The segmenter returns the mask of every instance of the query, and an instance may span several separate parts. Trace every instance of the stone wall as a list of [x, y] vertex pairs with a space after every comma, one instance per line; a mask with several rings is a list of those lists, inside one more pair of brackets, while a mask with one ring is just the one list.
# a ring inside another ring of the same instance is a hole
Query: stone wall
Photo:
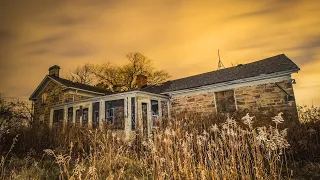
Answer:
[[[35, 100], [34, 101], [34, 118], [36, 122], [39, 122], [41, 115], [43, 118], [43, 123], [48, 123], [50, 118], [50, 108], [53, 106], [65, 103], [68, 98], [69, 102], [73, 99], [73, 95], [69, 93], [64, 92], [62, 86], [52, 81], [49, 81], [47, 85], [39, 95], [39, 97]], [[74, 95], [75, 99], [75, 100], [79, 100], [87, 98], [89, 98], [88, 96], [78, 95]], [[42, 94], [43, 94], [46, 93], [47, 97], [45, 103], [42, 103]]]
[[204, 113], [212, 113], [216, 112], [215, 104], [215, 100], [214, 93], [212, 92], [208, 92], [204, 93], [194, 93], [186, 95], [173, 96], [171, 102], [171, 111], [173, 114], [176, 113], [180, 113], [184, 111], [192, 111]]
[[[280, 112], [284, 113], [283, 115], [285, 119], [292, 120], [297, 120], [297, 112], [293, 89], [292, 84], [290, 80], [274, 83], [262, 84], [254, 86], [244, 87], [235, 89], [235, 94], [237, 106], [240, 111], [250, 112], [253, 114], [258, 114], [263, 115], [270, 119], [270, 116], [273, 116]], [[287, 97], [286, 93], [282, 91], [285, 90], [288, 94], [292, 96], [291, 98]], [[277, 83], [279, 86], [278, 88]]]
[[[271, 123], [271, 117], [282, 111], [284, 118], [293, 121], [297, 120], [297, 112], [293, 89], [292, 84], [290, 80], [280, 82], [264, 84], [242, 87], [234, 89], [234, 96], [237, 101], [227, 101], [225, 102], [236, 103], [237, 111], [236, 113], [243, 113], [239, 115], [243, 115], [248, 112], [253, 115], [260, 115], [266, 117]], [[213, 92], [195, 93], [189, 93], [185, 95], [177, 95], [172, 97], [171, 104], [171, 113], [173, 114], [180, 113], [185, 111], [190, 112], [210, 113], [212, 114], [216, 113], [216, 109], [215, 105], [220, 106], [215, 101], [218, 92], [211, 91]], [[284, 90], [293, 97], [288, 98], [285, 92], [282, 91]], [[276, 84], [278, 84], [283, 90], [280, 89]], [[229, 105], [234, 107], [234, 104]], [[231, 114], [234, 112], [230, 112]]]

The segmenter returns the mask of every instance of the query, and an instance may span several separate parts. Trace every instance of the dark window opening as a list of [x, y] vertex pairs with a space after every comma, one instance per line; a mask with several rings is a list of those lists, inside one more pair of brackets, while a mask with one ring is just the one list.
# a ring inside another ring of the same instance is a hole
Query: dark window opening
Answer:
[[135, 99], [133, 96], [131, 99], [131, 129], [134, 130], [136, 129], [135, 116]]
[[105, 104], [105, 115], [106, 123], [112, 124], [114, 129], [124, 129], [124, 99], [121, 99], [119, 100], [106, 101]]
[[68, 108], [68, 124], [71, 124], [73, 121], [73, 107], [69, 107], [71, 108]]
[[93, 128], [95, 128], [99, 126], [99, 113], [100, 103], [98, 102], [94, 102], [96, 103], [93, 103], [92, 120], [92, 124]]
[[77, 110], [76, 111], [76, 115], [75, 124], [79, 125], [80, 123], [80, 118], [81, 114], [79, 109]]
[[235, 112], [236, 110], [236, 106], [234, 96], [234, 90], [228, 90], [226, 91], [216, 92], [215, 94], [217, 109], [218, 113], [224, 113]]
[[82, 117], [82, 125], [84, 125], [88, 124], [88, 108], [84, 108], [83, 110]]
[[142, 118], [142, 122], [143, 132], [144, 137], [148, 137], [148, 115], [147, 110], [148, 112], [147, 103], [141, 103]]
[[62, 109], [58, 109], [60, 110], [54, 110], [53, 119], [53, 124], [62, 124], [63, 120], [63, 116], [64, 110]]
[[152, 118], [152, 126], [153, 128], [158, 127], [159, 127], [159, 112], [158, 101], [156, 100], [151, 100], [151, 104]]

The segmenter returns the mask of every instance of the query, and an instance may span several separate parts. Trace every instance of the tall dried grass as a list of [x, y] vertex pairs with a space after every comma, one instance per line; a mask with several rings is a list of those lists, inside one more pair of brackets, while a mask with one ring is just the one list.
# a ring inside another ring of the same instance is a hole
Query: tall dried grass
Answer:
[[[135, 140], [126, 141], [118, 137], [111, 131], [107, 129], [102, 131], [71, 127], [67, 132], [50, 132], [45, 129], [36, 131], [28, 129], [22, 132], [19, 141], [12, 150], [13, 156], [8, 156], [6, 162], [2, 164], [5, 174], [0, 176], [3, 179], [26, 179], [30, 178], [43, 179], [162, 179], [284, 179], [291, 179], [296, 172], [289, 165], [298, 157], [294, 153], [298, 152], [300, 147], [291, 136], [298, 138], [297, 134], [290, 134], [287, 138], [287, 132], [293, 132], [279, 127], [284, 120], [280, 114], [270, 119], [271, 126], [255, 127], [255, 122], [260, 121], [248, 114], [238, 120], [227, 118], [221, 124], [221, 119], [216, 120], [212, 119], [200, 120], [195, 116], [188, 116], [176, 117], [170, 120], [165, 127], [161, 127], [155, 130], [150, 138], [146, 139], [138, 136]], [[31, 148], [33, 149], [30, 154], [25, 154]], [[304, 134], [301, 129], [298, 133]], [[32, 142], [29, 138], [34, 138]], [[301, 135], [299, 140], [303, 139]]]

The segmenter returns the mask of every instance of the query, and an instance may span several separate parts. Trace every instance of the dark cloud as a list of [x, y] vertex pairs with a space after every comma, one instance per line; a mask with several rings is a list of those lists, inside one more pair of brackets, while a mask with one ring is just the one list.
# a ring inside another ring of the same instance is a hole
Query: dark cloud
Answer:
[[81, 15], [76, 16], [66, 15], [67, 14], [63, 14], [61, 15], [51, 16], [47, 16], [39, 17], [35, 18], [36, 23], [37, 23], [42, 26], [56, 28], [60, 26], [71, 26], [80, 25], [78, 24], [84, 25], [89, 21], [89, 17], [88, 15], [84, 16], [79, 16]]
[[41, 39], [29, 42], [24, 45], [31, 46], [35, 46], [48, 45], [58, 42], [66, 40], [70, 38], [70, 34], [66, 33], [62, 33], [60, 34], [56, 34], [50, 35]]
[[[270, 42], [268, 42], [264, 39], [263, 38], [259, 39], [255, 39], [255, 41], [242, 40], [244, 41], [242, 42], [241, 42], [233, 46], [232, 50], [238, 50], [255, 49], [263, 49], [261, 48], [266, 47], [270, 45]], [[255, 38], [251, 38], [249, 39], [253, 39]]]
[[74, 44], [71, 44], [67, 46], [66, 47], [62, 52], [58, 54], [59, 56], [67, 58], [72, 58], [88, 56], [92, 54], [93, 54], [93, 48], [90, 47], [90, 46], [83, 43], [78, 43]]
[[117, 1], [119, 0], [89, 0], [91, 1], [85, 0], [79, 0], [79, 1], [82, 5], [96, 8], [101, 9], [109, 8], [113, 8], [119, 5], [124, 4], [125, 4], [127, 0]]
[[[273, 17], [277, 19], [275, 20], [279, 20], [276, 18], [286, 18], [287, 15], [282, 13], [284, 10], [296, 5], [299, 1], [297, 0], [268, 0], [270, 1], [260, 2], [262, 3], [261, 6], [266, 8], [263, 8], [255, 10], [248, 12], [241, 13], [227, 18], [227, 20], [237, 20], [245, 18], [249, 18], [253, 17], [264, 16]], [[282, 14], [282, 16], [277, 16], [278, 14]]]
[[72, 47], [67, 49], [58, 55], [66, 58], [70, 58], [83, 57], [88, 56], [92, 54], [93, 54], [92, 50], [91, 50], [87, 48], [79, 47]]
[[50, 56], [55, 57], [55, 56], [60, 57], [70, 58], [77, 57], [84, 57], [92, 54], [94, 50], [93, 49], [90, 45], [84, 42], [74, 41], [73, 42], [71, 34], [66, 33], [63, 33], [59, 34], [55, 34], [45, 37], [41, 39], [29, 42], [24, 45], [27, 49], [26, 55], [36, 56], [41, 55], [47, 54], [46, 55], [50, 54]]
[[13, 39], [15, 37], [14, 33], [8, 30], [0, 29], [0, 44], [1, 44]]
[[29, 55], [42, 55], [46, 54], [50, 52], [48, 49], [35, 49], [37, 50], [32, 50], [27, 53]]
[[55, 22], [56, 25], [63, 26], [71, 26], [79, 24], [84, 24], [87, 20], [86, 18], [82, 17], [72, 17], [64, 15], [65, 16], [58, 17], [56, 21]]
[[311, 36], [310, 36], [306, 38], [303, 38], [304, 40], [296, 45], [288, 48], [284, 48], [283, 50], [284, 52], [289, 51], [296, 51], [300, 53], [292, 58], [296, 60], [299, 64], [299, 65], [303, 65], [311, 63], [311, 62], [319, 60], [320, 59], [316, 59], [316, 57], [319, 53], [320, 47], [320, 34], [317, 35]]
[[257, 10], [253, 11], [240, 14], [236, 15], [231, 17], [231, 19], [238, 19], [243, 18], [254, 17], [263, 15], [267, 15], [272, 14], [280, 10], [278, 9], [280, 8], [275, 8], [269, 7], [269, 8]]

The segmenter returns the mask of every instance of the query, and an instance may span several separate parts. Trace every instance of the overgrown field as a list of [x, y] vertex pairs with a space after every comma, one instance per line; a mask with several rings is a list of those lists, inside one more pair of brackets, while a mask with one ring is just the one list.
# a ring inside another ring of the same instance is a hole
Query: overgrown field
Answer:
[[287, 127], [282, 125], [286, 122], [281, 113], [274, 117], [270, 117], [270, 126], [255, 127], [255, 123], [260, 120], [248, 114], [243, 117], [201, 119], [196, 116], [178, 116], [170, 120], [167, 125], [156, 130], [150, 139], [137, 138], [131, 141], [125, 141], [118, 137], [107, 128], [103, 130], [90, 130], [82, 128], [75, 128], [69, 127], [68, 131], [63, 132], [50, 131], [45, 127], [33, 126], [29, 128], [14, 128], [7, 124], [5, 119], [1, 119], [0, 135], [1, 149], [0, 179], [320, 179], [320, 108], [299, 107], [299, 116], [301, 123]]

